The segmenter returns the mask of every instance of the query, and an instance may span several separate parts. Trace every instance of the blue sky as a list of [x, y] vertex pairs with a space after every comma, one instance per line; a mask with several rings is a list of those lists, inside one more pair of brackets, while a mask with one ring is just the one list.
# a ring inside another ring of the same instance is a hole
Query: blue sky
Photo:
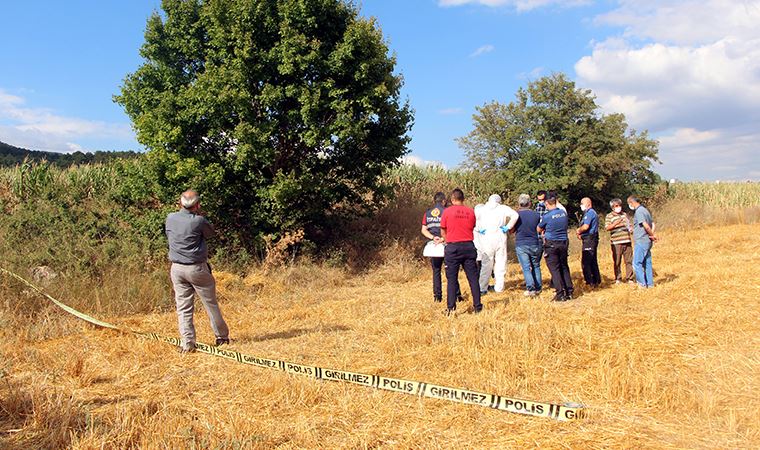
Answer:
[[[760, 179], [760, 26], [760, 0], [363, 0], [362, 15], [377, 17], [405, 79], [404, 95], [416, 111], [409, 163], [439, 161], [452, 168], [465, 158], [454, 139], [471, 131], [474, 108], [492, 100], [511, 101], [517, 88], [538, 77], [557, 71], [565, 72], [582, 87], [594, 90], [604, 111], [625, 113], [634, 129], [647, 130], [661, 141], [661, 164], [656, 169], [666, 178], [695, 179]], [[0, 30], [0, 141], [30, 148], [56, 151], [140, 149], [125, 113], [112, 99], [125, 75], [140, 65], [139, 50], [147, 17], [161, 4], [158, 0], [103, 1], [73, 0], [65, 2], [53, 1], [8, 2], [3, 8], [4, 25]]]

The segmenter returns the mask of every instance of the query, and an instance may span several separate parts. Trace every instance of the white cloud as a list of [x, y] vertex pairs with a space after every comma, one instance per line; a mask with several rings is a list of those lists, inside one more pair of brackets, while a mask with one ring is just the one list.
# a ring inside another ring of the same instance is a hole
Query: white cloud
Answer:
[[544, 67], [536, 67], [531, 70], [527, 72], [522, 72], [517, 75], [517, 78], [523, 80], [533, 80], [539, 78], [543, 73], [545, 69]]
[[440, 110], [438, 110], [438, 114], [443, 115], [454, 115], [462, 113], [463, 109], [459, 107], [453, 107], [449, 108], [445, 108]]
[[[633, 128], [650, 130], [661, 142], [662, 171], [684, 178], [704, 178], [718, 165], [725, 169], [732, 167], [737, 178], [758, 167], [757, 156], [760, 152], [760, 130], [757, 126], [760, 121], [760, 25], [760, 0], [742, 2], [718, 0], [696, 1], [620, 0], [618, 8], [595, 18], [595, 23], [624, 28], [619, 35], [594, 43], [592, 53], [580, 59], [575, 66], [579, 86], [593, 89], [602, 108], [609, 112], [623, 112]], [[718, 164], [722, 158], [733, 158], [746, 164]]]
[[434, 167], [447, 168], [442, 162], [438, 161], [426, 160], [418, 156], [412, 155], [407, 155], [401, 158], [402, 164], [407, 165], [415, 166], [424, 168], [429, 167]]
[[13, 145], [38, 150], [62, 152], [85, 151], [83, 147], [74, 141], [78, 139], [103, 138], [131, 139], [133, 135], [129, 125], [88, 120], [79, 118], [60, 115], [47, 108], [35, 108], [26, 106], [26, 100], [22, 97], [11, 94], [0, 88], [0, 141]]
[[554, 5], [562, 7], [571, 7], [589, 4], [592, 0], [439, 0], [438, 5], [442, 7], [452, 7], [470, 4], [481, 5], [489, 7], [512, 7], [521, 12]]
[[490, 44], [489, 44], [481, 46], [469, 55], [471, 58], [475, 58], [491, 52], [495, 50], [495, 46]]

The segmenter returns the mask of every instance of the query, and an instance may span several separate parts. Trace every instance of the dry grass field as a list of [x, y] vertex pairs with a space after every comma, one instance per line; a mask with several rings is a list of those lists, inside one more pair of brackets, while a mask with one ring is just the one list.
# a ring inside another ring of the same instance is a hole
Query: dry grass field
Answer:
[[[566, 423], [286, 375], [199, 354], [182, 356], [165, 344], [140, 340], [85, 325], [52, 306], [32, 317], [12, 316], [21, 289], [9, 280], [0, 280], [0, 335], [0, 447], [13, 448], [396, 448], [759, 448], [760, 439], [760, 225], [731, 225], [681, 232], [663, 230], [653, 253], [657, 287], [647, 291], [609, 284], [611, 270], [607, 247], [599, 247], [605, 286], [566, 304], [550, 303], [548, 289], [540, 300], [523, 299], [519, 285], [519, 266], [510, 262], [508, 293], [486, 295], [484, 313], [475, 316], [462, 307], [452, 319], [442, 315], [443, 306], [433, 303], [427, 266], [398, 257], [360, 276], [325, 267], [296, 265], [273, 274], [251, 273], [246, 278], [218, 272], [222, 306], [233, 333], [233, 348], [256, 355], [410, 379], [544, 401], [576, 401], [588, 405], [588, 418]], [[176, 335], [175, 314], [170, 313], [102, 318], [137, 329]], [[213, 340], [203, 309], [195, 316], [201, 342]], [[570, 254], [575, 281], [580, 285], [580, 254]], [[64, 301], [75, 301], [68, 292], [50, 292]]]

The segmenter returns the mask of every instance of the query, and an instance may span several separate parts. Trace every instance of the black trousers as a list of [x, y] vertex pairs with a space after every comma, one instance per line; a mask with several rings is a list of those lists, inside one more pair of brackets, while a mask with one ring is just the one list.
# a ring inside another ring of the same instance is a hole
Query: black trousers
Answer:
[[573, 293], [573, 286], [568, 261], [568, 251], [569, 241], [555, 241], [547, 240], [544, 245], [544, 253], [545, 261], [550, 271], [552, 284], [557, 294], [561, 294], [565, 292], [569, 294]]
[[447, 289], [447, 306], [450, 311], [456, 309], [457, 296], [460, 291], [458, 277], [460, 267], [463, 268], [468, 281], [473, 299], [473, 305], [476, 311], [480, 311], [482, 307], [480, 296], [479, 279], [479, 272], [477, 266], [477, 251], [473, 242], [448, 243], [445, 248], [444, 256], [446, 267]]
[[598, 264], [597, 251], [599, 242], [599, 238], [598, 234], [593, 234], [582, 237], [582, 256], [581, 260], [584, 279], [588, 285], [599, 285], [602, 281]]
[[431, 257], [431, 261], [433, 280], [433, 292], [436, 299], [442, 298], [442, 269], [444, 262], [444, 257]]

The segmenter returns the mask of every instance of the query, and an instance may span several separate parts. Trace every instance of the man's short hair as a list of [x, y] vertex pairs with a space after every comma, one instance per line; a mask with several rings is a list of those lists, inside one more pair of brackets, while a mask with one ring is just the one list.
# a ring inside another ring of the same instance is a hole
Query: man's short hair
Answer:
[[460, 201], [464, 201], [465, 198], [464, 193], [461, 189], [457, 188], [451, 192], [451, 199], [453, 200]]
[[552, 199], [556, 202], [558, 199], [558, 195], [556, 191], [549, 191], [547, 194], [547, 200]]
[[623, 201], [619, 198], [613, 198], [609, 203], [610, 207], [613, 208], [616, 206], [622, 206]]
[[437, 192], [434, 196], [434, 203], [439, 204], [441, 204], [445, 202], [446, 200], [446, 195], [442, 192]]
[[521, 207], [528, 207], [530, 204], [531, 200], [529, 195], [527, 194], [520, 194], [518, 198], [518, 205]]
[[557, 201], [557, 198], [558, 197], [549, 195], [546, 199], [546, 203], [549, 205], [556, 205]]
[[545, 196], [547, 195], [547, 191], [545, 190], [540, 190], [537, 192], [537, 196], [543, 196], [541, 195]]
[[637, 203], [641, 203], [641, 201], [639, 197], [634, 195], [632, 195], [628, 197], [628, 201], [632, 201]]
[[189, 209], [197, 205], [200, 200], [200, 197], [196, 191], [192, 190], [189, 190], [182, 193], [180, 200], [182, 207], [186, 209]]

